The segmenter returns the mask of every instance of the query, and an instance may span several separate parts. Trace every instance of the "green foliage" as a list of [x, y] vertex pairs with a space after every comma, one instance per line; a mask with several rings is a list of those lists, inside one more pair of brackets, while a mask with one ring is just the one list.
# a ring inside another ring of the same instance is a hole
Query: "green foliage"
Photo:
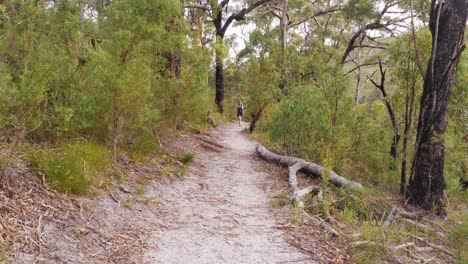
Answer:
[[69, 192], [79, 194], [86, 194], [90, 192], [93, 185], [99, 179], [98, 175], [106, 174], [112, 162], [106, 148], [95, 144], [79, 142], [67, 144], [59, 148], [53, 149], [41, 149], [37, 150], [33, 148], [29, 148], [27, 155], [32, 167], [36, 169], [39, 175], [43, 175], [48, 183], [61, 192]]
[[384, 228], [376, 221], [366, 221], [362, 223], [362, 227], [360, 229], [363, 240], [356, 241], [356, 246], [352, 247], [351, 252], [352, 258], [355, 262], [360, 263], [384, 263], [387, 258], [389, 253], [387, 248], [385, 247], [386, 237]]
[[164, 167], [160, 169], [160, 172], [162, 176], [167, 177], [171, 176], [172, 175], [172, 171], [170, 167]]
[[194, 160], [195, 155], [194, 154], [190, 152], [187, 152], [178, 156], [178, 161], [179, 159], [182, 163], [187, 165], [188, 164], [192, 163]]
[[[189, 45], [186, 36], [188, 32], [187, 22], [183, 20], [181, 5], [178, 1], [161, 0], [113, 1], [107, 8], [96, 4], [96, 14], [83, 14], [80, 1], [63, 0], [45, 5], [44, 1], [8, 1], [2, 16], [2, 24], [0, 36], [0, 135], [2, 139], [16, 138], [33, 142], [59, 144], [78, 138], [82, 138], [128, 152], [133, 158], [142, 159], [157, 148], [155, 135], [162, 126], [181, 127], [183, 119], [196, 124], [205, 121], [209, 98], [206, 93], [207, 66], [205, 58], [198, 47]], [[176, 55], [182, 60], [180, 78], [174, 78], [168, 66], [172, 57]]]
[[384, 104], [380, 102], [376, 102], [371, 105], [363, 104], [355, 106], [348, 114], [348, 124], [344, 133], [349, 137], [346, 141], [346, 160], [342, 170], [344, 175], [354, 175], [360, 178], [374, 183], [379, 182], [384, 186], [389, 183], [396, 184], [396, 179], [388, 170], [391, 161], [389, 152], [392, 136], [391, 125]]
[[466, 263], [468, 260], [468, 252], [465, 250], [468, 246], [468, 215], [465, 211], [458, 220], [457, 226], [450, 233], [448, 237], [449, 242], [452, 250], [458, 263]]
[[374, 4], [372, 1], [368, 0], [349, 0], [343, 8], [343, 13], [345, 17], [345, 18], [355, 20], [359, 22], [363, 22], [366, 20], [364, 19], [369, 19], [373, 18], [377, 16], [374, 9]]
[[[273, 115], [271, 120], [267, 126], [267, 130], [273, 143], [280, 144], [286, 150], [288, 154], [310, 157], [318, 156], [320, 148], [313, 148], [314, 145], [320, 146], [319, 142], [326, 142], [327, 137], [327, 133], [316, 133], [320, 131], [324, 132], [330, 129], [330, 121], [329, 110], [326, 104], [314, 88], [308, 87], [296, 87], [291, 93], [288, 99], [281, 102]], [[312, 156], [308, 153], [312, 151]]]
[[456, 76], [456, 81], [452, 87], [451, 104], [449, 108], [449, 116], [447, 132], [444, 137], [446, 145], [446, 164], [444, 167], [444, 171], [449, 197], [458, 200], [463, 203], [468, 202], [468, 196], [466, 192], [460, 191], [459, 183], [461, 179], [468, 180], [468, 158], [466, 154], [468, 151], [468, 142], [466, 138], [468, 127], [468, 114], [466, 110], [466, 105], [468, 105], [468, 88], [466, 84], [468, 81], [468, 57], [467, 52], [463, 52], [461, 57]]

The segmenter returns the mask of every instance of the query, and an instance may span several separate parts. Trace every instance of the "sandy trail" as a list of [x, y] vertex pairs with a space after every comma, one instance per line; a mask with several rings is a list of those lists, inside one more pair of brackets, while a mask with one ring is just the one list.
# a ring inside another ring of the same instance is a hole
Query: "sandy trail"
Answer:
[[255, 143], [241, 134], [237, 124], [229, 124], [212, 132], [226, 148], [221, 153], [205, 151], [195, 153], [197, 161], [191, 168], [186, 180], [169, 185], [160, 193], [161, 205], [160, 217], [158, 221], [161, 228], [154, 233], [148, 242], [151, 248], [144, 257], [146, 263], [314, 263], [310, 256], [289, 245], [284, 239], [284, 231], [280, 229], [269, 209], [269, 198], [266, 190], [271, 184], [268, 173], [258, 169], [265, 165], [255, 157]]

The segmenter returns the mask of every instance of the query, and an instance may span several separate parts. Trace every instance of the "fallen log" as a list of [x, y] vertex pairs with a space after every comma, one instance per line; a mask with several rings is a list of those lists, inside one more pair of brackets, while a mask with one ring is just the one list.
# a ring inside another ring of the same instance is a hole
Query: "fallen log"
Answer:
[[316, 195], [320, 193], [320, 187], [310, 186], [301, 190], [298, 190], [297, 175], [296, 177], [296, 172], [308, 164], [304, 163], [300, 163], [302, 162], [294, 164], [294, 165], [289, 167], [289, 179], [288, 181], [290, 189], [291, 194], [291, 198], [296, 204], [299, 208], [303, 208], [305, 206], [304, 205], [301, 199], [305, 196], [311, 193], [315, 194]]
[[[268, 150], [260, 144], [258, 144], [256, 150], [258, 155], [263, 159], [269, 162], [278, 164], [285, 167], [289, 167], [298, 164], [302, 164], [300, 171], [305, 173], [319, 178], [323, 178], [322, 175], [326, 170], [321, 166], [315, 163], [310, 162], [306, 162], [305, 160], [293, 157], [288, 156], [284, 156], [276, 154]], [[328, 173], [329, 181], [336, 186], [341, 187], [346, 187], [352, 190], [358, 190], [362, 189], [362, 184], [348, 180], [340, 176], [335, 172], [330, 170], [326, 173]]]
[[398, 210], [397, 206], [394, 206], [389, 214], [387, 218], [383, 224], [384, 227], [389, 228], [392, 224], [394, 220], [398, 215]]
[[308, 187], [303, 189], [297, 192], [298, 197], [301, 198], [304, 196], [312, 193], [314, 196], [318, 196], [318, 199], [319, 201], [323, 199], [322, 198], [321, 189], [318, 187], [314, 186], [310, 186]]
[[297, 178], [296, 174], [298, 170], [299, 170], [305, 166], [305, 163], [299, 162], [289, 167], [289, 176], [288, 183], [290, 188], [291, 198], [291, 199], [295, 201], [298, 207], [303, 207], [303, 203], [300, 200], [300, 196], [298, 195]]
[[425, 214], [410, 212], [404, 211], [400, 211], [402, 212], [399, 212], [399, 216], [401, 216], [403, 218], [418, 221], [425, 216], [423, 215]]

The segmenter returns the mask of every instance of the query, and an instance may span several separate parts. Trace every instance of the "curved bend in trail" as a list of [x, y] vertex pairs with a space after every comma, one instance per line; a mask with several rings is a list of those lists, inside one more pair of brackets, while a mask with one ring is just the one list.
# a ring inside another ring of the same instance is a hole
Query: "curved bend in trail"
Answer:
[[278, 224], [269, 211], [269, 201], [266, 189], [271, 183], [268, 173], [258, 169], [264, 164], [255, 157], [255, 143], [242, 135], [237, 124], [230, 124], [214, 131], [219, 140], [225, 147], [222, 152], [214, 152], [200, 151], [195, 153], [197, 161], [192, 167], [186, 180], [166, 186], [164, 191], [160, 194], [161, 204], [161, 229], [155, 232], [149, 244], [155, 247], [145, 255], [145, 260], [149, 263], [313, 263], [309, 256], [288, 244], [283, 237], [283, 231], [277, 228]]

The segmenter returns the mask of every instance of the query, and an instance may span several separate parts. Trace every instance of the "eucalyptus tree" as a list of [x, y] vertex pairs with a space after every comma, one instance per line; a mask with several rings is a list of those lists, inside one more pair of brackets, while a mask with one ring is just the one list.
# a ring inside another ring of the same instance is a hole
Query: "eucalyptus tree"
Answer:
[[220, 1], [216, 0], [209, 0], [205, 1], [187, 1], [185, 8], [194, 8], [206, 11], [215, 28], [216, 43], [215, 44], [215, 91], [216, 89], [215, 101], [221, 114], [224, 110], [223, 106], [224, 94], [224, 55], [222, 49], [224, 38], [228, 29], [234, 21], [238, 21], [245, 20], [247, 14], [248, 14], [258, 7], [270, 2], [270, 0], [245, 1], [241, 4], [241, 8], [235, 1], [225, 0]]
[[422, 97], [421, 98], [414, 157], [412, 165], [407, 194], [410, 202], [426, 209], [435, 209], [438, 214], [445, 213], [443, 200], [445, 187], [444, 172], [445, 149], [444, 134], [446, 130], [448, 117], [448, 108], [452, 84], [461, 55], [464, 48], [464, 34], [467, 18], [468, 4], [467, 0], [450, 0], [442, 1], [432, 0], [431, 4], [429, 26], [433, 39], [431, 55], [426, 72]]

